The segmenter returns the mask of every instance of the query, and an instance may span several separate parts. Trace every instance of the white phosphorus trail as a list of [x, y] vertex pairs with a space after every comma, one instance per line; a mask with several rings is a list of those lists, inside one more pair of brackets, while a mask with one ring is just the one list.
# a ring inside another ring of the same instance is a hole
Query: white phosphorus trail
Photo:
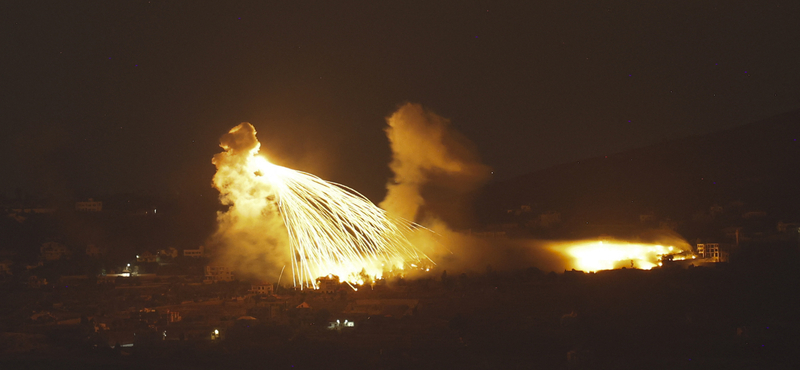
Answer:
[[[318, 288], [317, 278], [334, 275], [351, 284], [364, 284], [366, 279], [380, 279], [385, 271], [402, 270], [413, 264], [417, 266], [432, 265], [432, 261], [409, 241], [407, 234], [422, 227], [412, 222], [392, 217], [356, 191], [343, 185], [327, 181], [311, 174], [275, 165], [259, 154], [260, 143], [255, 139], [255, 129], [248, 123], [244, 123], [230, 130], [229, 135], [251, 135], [254, 142], [243, 152], [223, 143], [222, 147], [227, 151], [221, 155], [238, 156], [238, 160], [214, 159], [218, 169], [214, 182], [221, 193], [221, 198], [234, 208], [256, 208], [250, 211], [239, 210], [237, 216], [262, 217], [269, 207], [277, 208], [288, 236], [294, 285], [303, 288]], [[236, 169], [224, 169], [224, 165], [236, 165]], [[247, 141], [247, 136], [230, 142]]]

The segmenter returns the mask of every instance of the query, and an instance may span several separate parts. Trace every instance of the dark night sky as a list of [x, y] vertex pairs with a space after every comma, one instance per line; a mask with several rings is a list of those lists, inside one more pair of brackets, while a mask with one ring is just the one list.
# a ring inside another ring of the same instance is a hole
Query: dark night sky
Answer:
[[498, 180], [563, 163], [641, 146], [673, 138], [725, 129], [800, 107], [800, 4], [796, 1], [473, 1], [431, 2], [323, 1], [153, 1], [5, 1], [0, 5], [1, 77], [0, 121], [0, 191], [11, 195], [16, 188], [55, 193], [141, 191], [188, 194], [211, 193], [212, 156], [219, 151], [218, 138], [241, 121], [253, 122], [266, 151], [275, 154], [276, 161], [350, 185], [376, 201], [383, 197], [390, 153], [384, 133], [385, 118], [403, 101], [417, 102], [452, 120], [455, 127], [475, 142], [485, 162], [494, 168]]

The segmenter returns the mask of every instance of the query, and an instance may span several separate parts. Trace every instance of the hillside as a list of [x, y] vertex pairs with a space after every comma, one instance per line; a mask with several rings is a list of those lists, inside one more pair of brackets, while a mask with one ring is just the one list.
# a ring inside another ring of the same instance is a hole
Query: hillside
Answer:
[[562, 165], [490, 185], [481, 195], [477, 208], [484, 224], [508, 222], [513, 214], [508, 210], [519, 210], [521, 206], [530, 206], [529, 218], [548, 212], [558, 212], [566, 224], [639, 222], [639, 215], [650, 214], [661, 220], [668, 219], [684, 224], [714, 210], [740, 215], [752, 211], [764, 212], [770, 221], [800, 221], [800, 109], [764, 120], [716, 133], [667, 141], [646, 147]]

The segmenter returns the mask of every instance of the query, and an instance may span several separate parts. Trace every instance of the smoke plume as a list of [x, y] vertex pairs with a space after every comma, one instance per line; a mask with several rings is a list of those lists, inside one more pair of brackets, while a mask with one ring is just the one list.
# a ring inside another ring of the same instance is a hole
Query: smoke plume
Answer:
[[215, 155], [212, 162], [218, 168], [212, 182], [214, 187], [220, 192], [220, 202], [229, 208], [217, 214], [218, 229], [209, 242], [216, 254], [215, 259], [217, 263], [236, 267], [236, 272], [247, 277], [276, 281], [285, 263], [290, 260], [286, 230], [274, 200], [274, 192], [267, 184], [258, 181], [250, 174], [246, 163], [259, 152], [260, 144], [256, 138], [255, 128], [249, 123], [242, 123], [220, 138], [220, 145], [224, 151]]
[[454, 227], [463, 228], [469, 225], [472, 214], [470, 195], [486, 182], [490, 174], [490, 168], [481, 162], [471, 142], [452, 128], [449, 120], [427, 110], [418, 104], [407, 103], [403, 105], [387, 119], [386, 133], [390, 143], [393, 155], [390, 167], [395, 175], [387, 185], [388, 194], [380, 206], [391, 214], [420, 223], [429, 230], [415, 233], [411, 238], [415, 245], [420, 248], [438, 264], [440, 268], [451, 272], [480, 271], [488, 265], [498, 268], [518, 268], [530, 266], [535, 263], [541, 266], [562, 266], [560, 258], [546, 249], [542, 243], [527, 241], [513, 241], [503, 238], [484, 238], [471, 235], [469, 231], [454, 231]]
[[[391, 214], [413, 221], [433, 216], [446, 220], [449, 224], [456, 223], [465, 223], [464, 215], [469, 213], [469, 195], [486, 181], [490, 173], [489, 167], [481, 163], [470, 141], [451, 128], [450, 121], [436, 114], [426, 110], [419, 104], [406, 103], [388, 118], [386, 131], [393, 155], [390, 167], [394, 173], [394, 177], [387, 185], [387, 194], [380, 206]], [[422, 209], [428, 214], [419, 214]], [[426, 193], [433, 195], [426, 198]]]

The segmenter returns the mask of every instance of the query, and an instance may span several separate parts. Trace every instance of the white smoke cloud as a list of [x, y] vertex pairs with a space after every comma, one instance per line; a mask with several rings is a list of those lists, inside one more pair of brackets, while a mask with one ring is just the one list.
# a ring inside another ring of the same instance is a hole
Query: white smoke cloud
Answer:
[[255, 128], [249, 123], [242, 123], [220, 138], [220, 146], [225, 150], [215, 155], [212, 162], [218, 170], [211, 183], [220, 193], [221, 204], [228, 206], [227, 210], [217, 214], [218, 229], [209, 241], [209, 245], [216, 253], [215, 259], [219, 263], [234, 267], [240, 278], [255, 278], [276, 282], [282, 268], [290, 259], [286, 229], [274, 200], [274, 193], [267, 183], [257, 181], [253, 174], [247, 173], [249, 167], [245, 164], [259, 152], [260, 144], [256, 138]]

